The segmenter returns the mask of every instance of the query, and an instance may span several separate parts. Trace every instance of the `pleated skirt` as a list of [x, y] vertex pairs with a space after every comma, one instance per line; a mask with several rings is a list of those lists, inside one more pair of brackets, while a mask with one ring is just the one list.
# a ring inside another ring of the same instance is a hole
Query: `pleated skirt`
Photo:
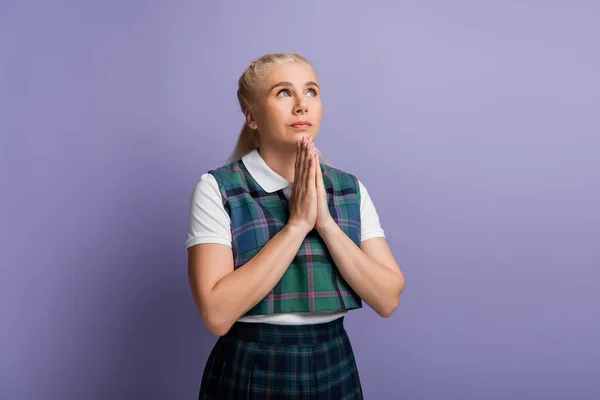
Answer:
[[220, 337], [209, 355], [202, 378], [199, 399], [206, 400], [257, 400], [262, 399], [277, 400], [281, 399], [292, 400], [320, 400], [363, 399], [362, 389], [352, 348], [341, 318], [327, 323], [306, 325], [282, 325], [236, 322], [226, 335]]

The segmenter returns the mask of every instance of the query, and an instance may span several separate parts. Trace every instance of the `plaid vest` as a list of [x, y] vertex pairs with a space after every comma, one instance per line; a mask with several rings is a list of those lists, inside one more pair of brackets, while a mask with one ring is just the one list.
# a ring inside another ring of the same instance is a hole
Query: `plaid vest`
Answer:
[[[336, 311], [353, 309], [362, 307], [361, 299], [345, 281], [338, 270], [323, 240], [314, 228], [304, 239], [294, 259], [278, 283], [268, 295], [244, 315], [254, 315], [280, 313]], [[271, 193], [265, 192], [250, 174], [241, 160], [229, 164], [208, 172], [216, 178], [225, 208], [231, 219], [232, 247], [234, 259], [234, 268], [239, 268], [255, 256], [269, 240], [285, 226], [289, 218], [288, 202], [282, 190]], [[323, 179], [327, 194], [330, 213], [342, 230], [359, 246], [361, 238], [360, 195], [358, 180], [353, 175], [322, 164]]]

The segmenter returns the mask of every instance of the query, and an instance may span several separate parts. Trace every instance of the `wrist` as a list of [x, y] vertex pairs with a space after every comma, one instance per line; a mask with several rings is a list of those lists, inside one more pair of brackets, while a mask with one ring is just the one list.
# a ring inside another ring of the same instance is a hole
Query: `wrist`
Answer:
[[325, 221], [315, 225], [315, 229], [321, 234], [326, 233], [334, 229], [338, 228], [338, 226], [334, 219], [331, 217], [326, 220]]
[[289, 220], [285, 227], [288, 231], [295, 235], [301, 236], [303, 239], [313, 228], [308, 226], [308, 224], [294, 220]]

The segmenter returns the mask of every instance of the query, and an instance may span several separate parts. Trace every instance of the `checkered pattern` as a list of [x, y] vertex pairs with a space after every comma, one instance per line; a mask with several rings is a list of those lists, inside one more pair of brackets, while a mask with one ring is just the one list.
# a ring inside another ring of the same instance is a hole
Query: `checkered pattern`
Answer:
[[[288, 269], [279, 282], [268, 295], [244, 315], [256, 315], [276, 313], [313, 312], [348, 310], [362, 307], [361, 299], [345, 281], [339, 272], [322, 238], [313, 230], [307, 235]], [[214, 176], [220, 189], [225, 208], [231, 218], [232, 234], [232, 245], [235, 268], [239, 268], [255, 256], [270, 239], [285, 226], [289, 218], [289, 209], [288, 202], [282, 190], [268, 193], [253, 179], [241, 160], [208, 172]], [[339, 226], [356, 244], [360, 245], [361, 230], [360, 211], [360, 192], [357, 177], [326, 165], [321, 165], [330, 213]]]
[[324, 400], [363, 399], [363, 394], [352, 348], [343, 324], [343, 317], [328, 323], [309, 325], [282, 325], [236, 322], [230, 331], [224, 336], [219, 338], [208, 359], [203, 376], [199, 395], [199, 399], [208, 400], [284, 400]]

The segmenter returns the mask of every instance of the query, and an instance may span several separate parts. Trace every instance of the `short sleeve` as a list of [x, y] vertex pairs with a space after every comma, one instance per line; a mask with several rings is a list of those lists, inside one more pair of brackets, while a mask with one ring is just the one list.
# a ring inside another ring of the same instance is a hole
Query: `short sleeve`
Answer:
[[214, 177], [209, 173], [204, 173], [195, 186], [191, 197], [189, 226], [186, 244], [186, 249], [197, 244], [208, 243], [217, 243], [232, 246], [231, 225], [231, 220], [229, 215], [223, 205], [222, 197], [217, 183]]
[[360, 212], [361, 210], [361, 242], [376, 237], [385, 237], [385, 233], [381, 226], [376, 209], [365, 186], [359, 181], [359, 186], [361, 201]]

